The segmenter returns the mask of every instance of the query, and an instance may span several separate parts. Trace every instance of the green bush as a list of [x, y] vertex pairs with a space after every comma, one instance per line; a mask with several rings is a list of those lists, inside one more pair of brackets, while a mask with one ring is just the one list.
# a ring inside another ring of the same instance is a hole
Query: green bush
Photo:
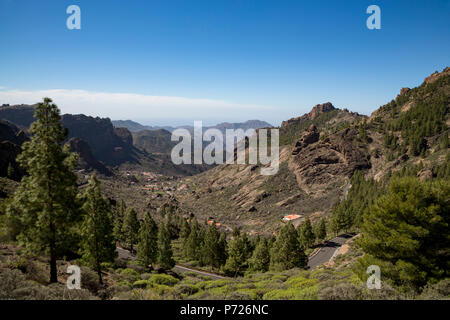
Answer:
[[153, 275], [149, 280], [152, 284], [163, 285], [168, 286], [172, 286], [176, 285], [179, 281], [179, 280], [172, 276], [164, 274], [155, 274], [157, 275]]
[[175, 291], [181, 294], [189, 296], [194, 294], [200, 291], [200, 289], [198, 286], [191, 284], [184, 283], [180, 283], [174, 287]]
[[138, 280], [134, 282], [132, 286], [134, 287], [132, 288], [146, 288], [150, 286], [151, 284], [151, 282], [147, 280]]
[[263, 297], [264, 300], [312, 300], [317, 299], [318, 292], [318, 288], [314, 285], [315, 286], [310, 286], [300, 289], [290, 288], [283, 290], [277, 289], [279, 290], [273, 290], [266, 293]]
[[129, 277], [135, 278], [135, 281], [139, 279], [140, 277], [139, 273], [134, 270], [130, 268], [125, 268], [127, 269], [122, 269], [119, 273], [124, 276]]

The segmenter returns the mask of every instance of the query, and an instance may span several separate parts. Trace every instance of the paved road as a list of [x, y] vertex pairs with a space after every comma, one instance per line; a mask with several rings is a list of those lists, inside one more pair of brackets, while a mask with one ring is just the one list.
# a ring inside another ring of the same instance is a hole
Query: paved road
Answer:
[[[174, 270], [180, 272], [180, 273], [191, 272], [197, 273], [197, 274], [210, 277], [214, 280], [222, 279], [226, 279], [226, 277], [222, 276], [212, 273], [198, 270], [179, 265], [174, 266]], [[128, 250], [117, 246], [116, 250], [118, 253], [119, 258], [129, 260], [134, 260], [136, 259], [135, 254], [132, 253]]]
[[308, 262], [308, 269], [312, 269], [328, 261], [332, 258], [335, 253], [346, 241], [354, 236], [354, 234], [345, 234], [334, 238], [328, 241], [320, 248], [318, 252], [311, 257]]
[[197, 270], [178, 265], [177, 265], [173, 268], [177, 271], [181, 273], [188, 272], [193, 272], [202, 275], [210, 277], [214, 280], [223, 279], [227, 279], [226, 277], [211, 273]]

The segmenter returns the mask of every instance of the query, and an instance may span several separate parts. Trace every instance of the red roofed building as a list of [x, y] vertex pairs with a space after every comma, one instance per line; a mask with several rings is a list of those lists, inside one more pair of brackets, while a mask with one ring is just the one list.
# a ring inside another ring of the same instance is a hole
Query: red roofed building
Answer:
[[301, 218], [301, 216], [297, 214], [292, 214], [290, 215], [284, 216], [282, 220], [286, 222], [296, 220], [300, 218]]

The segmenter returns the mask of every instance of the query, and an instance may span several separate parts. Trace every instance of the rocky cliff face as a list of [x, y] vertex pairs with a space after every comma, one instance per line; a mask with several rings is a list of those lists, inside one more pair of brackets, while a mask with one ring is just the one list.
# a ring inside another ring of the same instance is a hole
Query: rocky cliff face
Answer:
[[69, 138], [76, 137], [88, 143], [95, 158], [109, 165], [117, 165], [127, 161], [131, 162], [136, 161], [135, 155], [135, 151], [133, 147], [131, 134], [126, 128], [114, 128], [109, 118], [92, 117], [84, 115], [74, 115], [66, 114], [62, 116], [62, 125], [69, 130]]
[[364, 170], [370, 168], [370, 158], [365, 144], [358, 140], [359, 131], [354, 128], [348, 128], [327, 137], [321, 141], [318, 141], [318, 136], [317, 129], [314, 127], [308, 129], [296, 143], [293, 152], [293, 156], [290, 161], [290, 168], [295, 173], [299, 187], [309, 194], [320, 192], [324, 192], [332, 185], [341, 186], [350, 178], [356, 170]]
[[80, 169], [90, 170], [94, 169], [100, 173], [109, 176], [113, 173], [104, 165], [96, 159], [93, 155], [90, 147], [88, 143], [81, 139], [76, 137], [73, 137], [67, 142], [70, 146], [72, 152], [76, 152], [79, 156], [78, 164], [77, 168]]

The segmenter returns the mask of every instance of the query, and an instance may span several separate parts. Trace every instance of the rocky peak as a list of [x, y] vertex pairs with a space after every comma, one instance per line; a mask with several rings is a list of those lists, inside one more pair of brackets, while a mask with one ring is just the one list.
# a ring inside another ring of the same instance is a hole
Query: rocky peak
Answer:
[[327, 103], [319, 104], [315, 105], [310, 112], [303, 115], [299, 117], [292, 118], [288, 120], [282, 122], [282, 127], [286, 126], [292, 123], [300, 123], [306, 121], [315, 119], [318, 116], [323, 113], [335, 110], [336, 109], [332, 104], [331, 102], [325, 102]]
[[431, 83], [435, 81], [441, 77], [446, 75], [450, 75], [450, 67], [446, 67], [442, 72], [439, 72], [437, 71], [433, 73], [429, 76], [424, 79], [424, 83]]
[[331, 102], [327, 102], [323, 104], [318, 104], [312, 108], [312, 109], [309, 114], [311, 120], [315, 118], [319, 115], [323, 113], [331, 111], [336, 109], [332, 104]]

